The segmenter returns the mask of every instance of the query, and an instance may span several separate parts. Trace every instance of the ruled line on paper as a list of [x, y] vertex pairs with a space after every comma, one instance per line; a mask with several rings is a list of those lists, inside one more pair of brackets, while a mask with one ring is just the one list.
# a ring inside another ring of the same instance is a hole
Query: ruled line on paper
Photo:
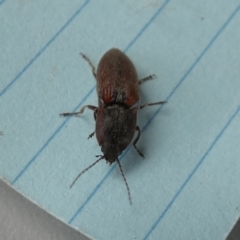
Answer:
[[148, 232], [146, 234], [143, 239], [145, 240], [148, 239], [151, 234], [160, 223], [161, 221], [170, 209], [178, 197], [185, 188], [188, 183], [194, 175], [205, 160], [211, 151], [220, 139], [229, 126], [238, 114], [240, 110], [240, 106], [239, 106], [232, 116], [229, 118], [226, 124], [221, 130], [209, 147], [197, 163], [197, 164], [183, 183], [173, 197], [162, 213], [160, 215], [158, 219], [153, 224], [150, 228]]
[[85, 1], [81, 7], [69, 18], [66, 22], [53, 36], [38, 52], [28, 63], [10, 82], [4, 87], [0, 93], [0, 98], [9, 90], [14, 83], [20, 79], [20, 78], [30, 67], [45, 51], [57, 38], [69, 25], [81, 12], [84, 8], [90, 1], [91, 0], [85, 0]]

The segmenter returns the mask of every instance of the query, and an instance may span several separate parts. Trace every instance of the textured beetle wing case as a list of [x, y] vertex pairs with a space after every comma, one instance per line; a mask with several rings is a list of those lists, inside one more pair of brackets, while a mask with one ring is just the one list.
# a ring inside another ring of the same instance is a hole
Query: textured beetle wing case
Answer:
[[138, 102], [139, 98], [139, 86], [137, 73], [135, 67], [131, 61], [124, 53], [117, 49], [111, 49], [104, 54], [99, 63], [97, 71], [97, 87], [98, 97], [106, 104], [117, 103], [121, 103], [129, 107], [133, 106], [134, 104]]

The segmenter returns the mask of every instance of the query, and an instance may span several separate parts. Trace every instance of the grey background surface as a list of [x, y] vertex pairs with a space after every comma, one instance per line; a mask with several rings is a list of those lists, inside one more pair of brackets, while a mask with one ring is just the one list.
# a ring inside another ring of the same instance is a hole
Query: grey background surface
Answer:
[[1, 180], [0, 181], [0, 240], [67, 240], [90, 240], [88, 238], [55, 218], [28, 200], [14, 190]]
[[[0, 179], [0, 240], [40, 240], [44, 239], [51, 240], [88, 240], [90, 239], [76, 231], [63, 223], [44, 211], [40, 208], [26, 199], [2, 181]], [[229, 235], [227, 240], [240, 240], [240, 219]]]

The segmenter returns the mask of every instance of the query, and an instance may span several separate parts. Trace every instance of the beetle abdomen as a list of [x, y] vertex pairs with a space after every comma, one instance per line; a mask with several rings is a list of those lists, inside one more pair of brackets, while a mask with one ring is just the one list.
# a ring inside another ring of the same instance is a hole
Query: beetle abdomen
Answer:
[[137, 74], [135, 67], [131, 61], [124, 53], [117, 49], [111, 49], [104, 54], [99, 63], [97, 71], [97, 90], [99, 98], [106, 104], [116, 103], [120, 103], [130, 107], [137, 103], [139, 99], [139, 86]]

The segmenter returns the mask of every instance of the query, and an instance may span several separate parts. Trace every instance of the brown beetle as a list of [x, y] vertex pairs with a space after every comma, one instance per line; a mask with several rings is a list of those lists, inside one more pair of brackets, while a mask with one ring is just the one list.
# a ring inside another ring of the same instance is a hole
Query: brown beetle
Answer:
[[136, 69], [131, 61], [124, 53], [117, 49], [111, 49], [104, 54], [99, 63], [97, 73], [95, 73], [95, 68], [89, 59], [85, 55], [81, 53], [82, 57], [88, 62], [92, 69], [92, 72], [97, 82], [98, 107], [90, 105], [83, 106], [79, 112], [69, 113], [62, 113], [61, 116], [68, 116], [82, 114], [86, 107], [94, 111], [94, 117], [96, 121], [96, 127], [94, 132], [89, 135], [89, 138], [93, 136], [96, 132], [96, 137], [103, 153], [103, 155], [98, 155], [99, 159], [92, 164], [78, 175], [73, 182], [70, 187], [72, 187], [79, 177], [86, 171], [102, 159], [104, 159], [111, 165], [115, 160], [118, 164], [127, 188], [130, 204], [131, 202], [130, 190], [122, 170], [118, 157], [131, 144], [135, 131], [137, 131], [137, 135], [133, 142], [133, 146], [141, 157], [144, 157], [136, 145], [140, 137], [141, 132], [139, 127], [136, 124], [138, 111], [146, 106], [164, 104], [164, 101], [137, 106], [136, 105], [139, 100], [139, 85], [147, 80], [152, 79], [155, 75], [151, 75], [139, 81], [138, 80]]

